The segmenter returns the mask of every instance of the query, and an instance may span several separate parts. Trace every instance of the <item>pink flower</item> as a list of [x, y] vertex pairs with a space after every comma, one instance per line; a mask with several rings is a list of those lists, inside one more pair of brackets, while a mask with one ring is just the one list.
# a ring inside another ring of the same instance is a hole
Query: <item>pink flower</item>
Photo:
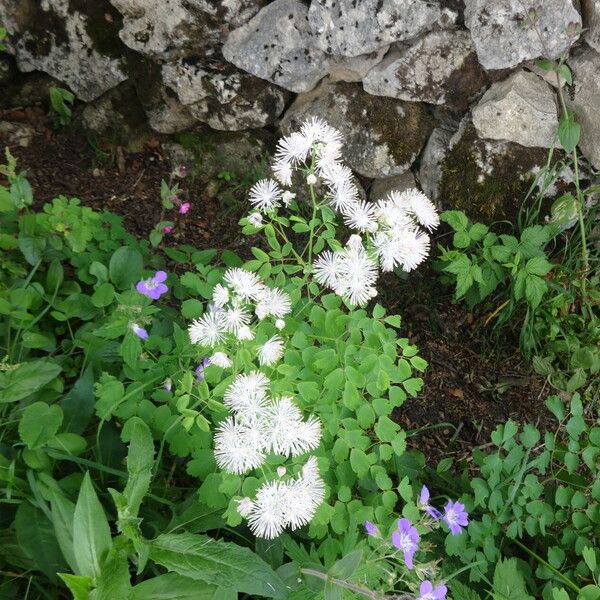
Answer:
[[190, 205], [190, 203], [186, 202], [185, 201], [179, 208], [179, 214], [185, 214], [189, 211]]
[[172, 232], [173, 228], [172, 226], [166, 226], [162, 228], [162, 232], [166, 234], [168, 234]]

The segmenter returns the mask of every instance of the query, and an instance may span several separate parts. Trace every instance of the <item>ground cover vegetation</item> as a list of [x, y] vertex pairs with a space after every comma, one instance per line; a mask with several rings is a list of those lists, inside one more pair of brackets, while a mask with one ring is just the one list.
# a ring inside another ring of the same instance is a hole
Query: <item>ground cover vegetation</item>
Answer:
[[[540, 173], [515, 227], [480, 225], [458, 210], [441, 213], [418, 189], [391, 193], [378, 203], [364, 202], [351, 172], [344, 164], [341, 134], [317, 118], [279, 140], [268, 177], [250, 183], [240, 228], [250, 241], [249, 255], [166, 242], [191, 208], [185, 190], [190, 174], [177, 167], [157, 190], [162, 210], [146, 241], [127, 232], [119, 215], [83, 206], [78, 199], [59, 196], [37, 210], [28, 176], [8, 150], [0, 172], [0, 263], [0, 498], [0, 597], [100, 599], [356, 598], [545, 600], [600, 599], [598, 552], [600, 432], [597, 407], [598, 339], [598, 269], [593, 234], [597, 181], [579, 178], [578, 125], [565, 109], [557, 138], [575, 175], [574, 190], [559, 198], [544, 221], [543, 192], [557, 173], [549, 168]], [[547, 427], [507, 420], [464, 460], [426, 464], [422, 454], [409, 448], [410, 435], [395, 419], [396, 411], [422, 393], [427, 364], [404, 331], [402, 318], [379, 301], [378, 280], [418, 269], [429, 257], [435, 268], [434, 286], [451, 286], [457, 300], [485, 317], [490, 333], [517, 332], [522, 353], [548, 382], [539, 404], [553, 415]], [[58, 91], [51, 97], [56, 127], [69, 123], [71, 99]], [[432, 233], [447, 225], [448, 234], [433, 246]], [[541, 65], [568, 77], [561, 62]]]

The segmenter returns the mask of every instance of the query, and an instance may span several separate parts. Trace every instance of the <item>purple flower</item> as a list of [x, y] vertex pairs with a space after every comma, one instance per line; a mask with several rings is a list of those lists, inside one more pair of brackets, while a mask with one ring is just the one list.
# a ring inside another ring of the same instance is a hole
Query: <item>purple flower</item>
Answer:
[[419, 597], [415, 600], [445, 600], [447, 592], [447, 588], [444, 584], [440, 584], [434, 587], [430, 581], [426, 580], [421, 583], [419, 591]]
[[468, 513], [464, 510], [465, 508], [462, 503], [449, 500], [444, 509], [443, 519], [449, 527], [450, 531], [453, 535], [459, 535], [462, 531], [462, 527], [466, 527], [468, 524]]
[[376, 525], [371, 522], [367, 520], [364, 522], [364, 526], [366, 531], [369, 536], [378, 537], [380, 537], [380, 533]]
[[197, 366], [195, 370], [197, 381], [203, 381], [205, 377], [204, 374], [204, 370], [209, 364], [210, 366], [210, 359], [208, 358], [204, 358], [201, 363]]
[[165, 226], [162, 228], [162, 232], [166, 234], [168, 234], [172, 232], [173, 228], [172, 226]]
[[402, 550], [404, 554], [404, 559], [407, 567], [410, 569], [414, 569], [413, 561], [413, 557], [418, 549], [419, 534], [407, 518], [403, 518], [398, 521], [398, 529], [392, 533], [392, 544], [398, 549]]
[[436, 509], [429, 504], [430, 493], [427, 487], [423, 484], [420, 494], [418, 503], [419, 507], [427, 513], [431, 517], [437, 521], [441, 516], [440, 511]]
[[187, 168], [183, 165], [178, 165], [173, 172], [173, 175], [177, 177], [182, 178], [186, 177], [187, 173]]
[[167, 273], [163, 271], [157, 271], [152, 278], [138, 282], [135, 289], [141, 294], [145, 295], [153, 300], [160, 298], [160, 296], [168, 291], [167, 285], [163, 283], [167, 278]]
[[135, 323], [132, 323], [130, 326], [135, 335], [136, 335], [141, 339], [145, 340], [148, 339], [149, 335], [147, 331], [146, 330]]
[[186, 202], [180, 205], [179, 210], [178, 209], [179, 214], [185, 214], [189, 211], [190, 207], [190, 203]]

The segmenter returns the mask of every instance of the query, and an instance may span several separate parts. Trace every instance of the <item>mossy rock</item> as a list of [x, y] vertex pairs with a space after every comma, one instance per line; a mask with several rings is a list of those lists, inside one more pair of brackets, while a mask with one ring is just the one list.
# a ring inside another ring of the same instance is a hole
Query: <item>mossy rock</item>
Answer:
[[480, 139], [473, 126], [469, 123], [458, 141], [451, 147], [441, 166], [442, 174], [439, 191], [439, 199], [444, 208], [464, 211], [471, 219], [485, 223], [503, 220], [514, 222], [532, 184], [536, 172], [547, 163], [548, 149], [525, 147], [514, 143]]
[[311, 92], [300, 95], [286, 113], [280, 125], [285, 133], [296, 130], [305, 119], [314, 116], [322, 117], [331, 125], [340, 130], [344, 137], [344, 160], [354, 170], [365, 177], [378, 178], [401, 174], [408, 170], [419, 154], [433, 128], [433, 120], [427, 106], [421, 103], [404, 102], [393, 98], [370, 95], [363, 90], [361, 84], [351, 83], [324, 83]]

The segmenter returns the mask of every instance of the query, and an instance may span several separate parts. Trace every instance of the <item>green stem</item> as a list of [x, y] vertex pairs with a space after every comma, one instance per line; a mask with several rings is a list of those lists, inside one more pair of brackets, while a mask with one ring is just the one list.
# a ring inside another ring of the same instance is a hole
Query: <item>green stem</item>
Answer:
[[551, 571], [568, 586], [577, 593], [581, 592], [581, 589], [568, 578], [538, 555], [517, 540], [513, 539], [507, 538], [511, 542], [515, 544], [524, 551], [528, 554], [546, 567]]
[[[582, 254], [583, 270], [581, 275], [582, 295], [585, 298], [587, 282], [587, 275], [589, 271], [589, 261], [586, 235], [583, 211], [584, 200], [580, 189], [579, 172], [577, 148], [575, 147], [571, 152], [574, 165], [574, 176], [577, 200], [577, 208], [582, 247], [581, 256]], [[559, 99], [563, 118], [569, 119], [569, 115], [560, 83], [559, 64], [555, 70], [557, 81]]]
[[309, 575], [316, 577], [327, 582], [331, 582], [333, 584], [374, 600], [378, 600], [386, 597], [386, 596], [374, 591], [370, 590], [340, 579], [331, 577], [327, 574], [315, 569], [305, 568], [301, 568], [300, 570], [302, 574]]

